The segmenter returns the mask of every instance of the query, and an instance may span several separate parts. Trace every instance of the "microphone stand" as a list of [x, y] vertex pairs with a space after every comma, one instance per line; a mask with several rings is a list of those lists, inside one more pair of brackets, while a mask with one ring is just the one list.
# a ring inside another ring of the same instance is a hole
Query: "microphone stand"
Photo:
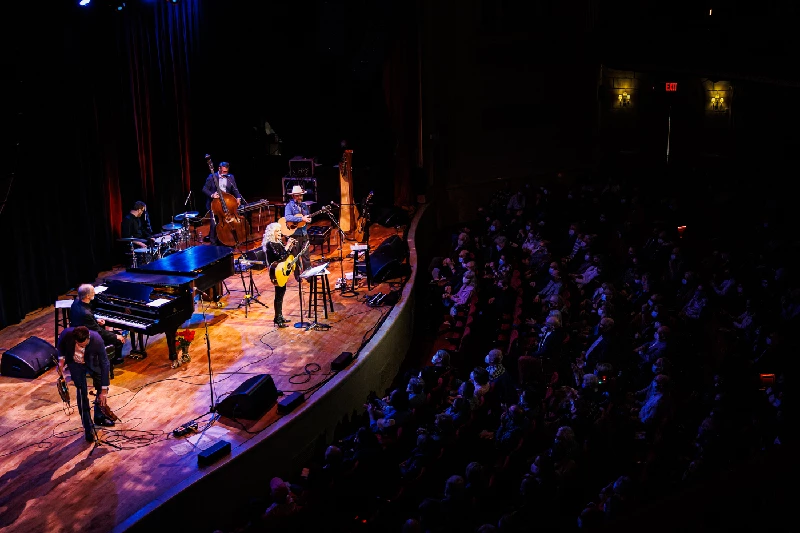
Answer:
[[[207, 307], [203, 307], [201, 297], [201, 310], [205, 332], [206, 345], [207, 351], [208, 373], [209, 377], [210, 399], [210, 407], [208, 413], [215, 413], [216, 409], [214, 401], [215, 395], [214, 396], [213, 377], [211, 359], [211, 351], [210, 338], [208, 328], [208, 323], [206, 319], [206, 315]], [[210, 303], [210, 298], [208, 294], [196, 288], [195, 287], [195, 292], [205, 295]]]
[[334, 215], [328, 209], [327, 213], [339, 232], [339, 256], [337, 260], [340, 264], [341, 280], [340, 295], [344, 297], [354, 296], [358, 293], [354, 291], [346, 291], [347, 284], [343, 268], [343, 246], [345, 235]]

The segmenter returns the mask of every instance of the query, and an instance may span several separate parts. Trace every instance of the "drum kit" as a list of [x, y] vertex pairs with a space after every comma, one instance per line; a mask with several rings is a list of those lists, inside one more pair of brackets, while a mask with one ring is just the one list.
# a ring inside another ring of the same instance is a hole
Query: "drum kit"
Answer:
[[[197, 236], [196, 227], [201, 224], [203, 220], [198, 211], [189, 211], [173, 216], [173, 222], [162, 226], [162, 232], [154, 235], [148, 239], [135, 238], [131, 237], [116, 239], [121, 242], [126, 242], [130, 244], [131, 266], [135, 268], [165, 257], [194, 246], [199, 240]], [[144, 244], [145, 246], [136, 245], [137, 243]]]

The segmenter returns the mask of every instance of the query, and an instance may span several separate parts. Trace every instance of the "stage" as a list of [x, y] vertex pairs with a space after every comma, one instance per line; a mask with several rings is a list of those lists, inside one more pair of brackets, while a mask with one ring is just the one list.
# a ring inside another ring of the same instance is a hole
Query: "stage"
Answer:
[[[353, 242], [344, 241], [344, 263], [332, 262], [328, 265], [334, 311], [326, 320], [320, 306], [317, 317], [328, 329], [310, 329], [290, 327], [300, 320], [298, 285], [292, 278], [284, 302], [284, 313], [291, 326], [280, 330], [273, 325], [273, 287], [267, 270], [251, 270], [259, 299], [268, 309], [256, 302], [241, 308], [250, 272], [244, 272], [244, 283], [238, 273], [224, 281], [228, 291], [221, 300], [222, 307], [197, 299], [193, 316], [180, 330], [188, 328], [197, 334], [189, 350], [191, 362], [171, 370], [163, 333], [149, 339], [146, 360], [125, 360], [111, 382], [108, 404], [121, 419], [114, 428], [99, 428], [101, 438], [109, 443], [96, 447], [86, 442], [74, 404], [75, 388], [69, 383], [74, 409], [66, 409], [56, 390], [54, 368], [33, 380], [0, 377], [0, 396], [3, 408], [0, 421], [0, 529], [7, 531], [119, 531], [141, 522], [154, 509], [202, 481], [205, 476], [270, 435], [280, 426], [288, 426], [299, 411], [307, 411], [320, 396], [319, 390], [337, 380], [341, 389], [345, 373], [331, 373], [331, 361], [345, 351], [356, 353], [374, 336], [380, 335], [391, 308], [367, 306], [364, 296], [397, 288], [403, 279], [393, 279], [367, 290], [365, 279], [355, 295], [345, 296], [333, 288], [342, 271], [352, 274], [353, 262], [347, 255]], [[260, 419], [251, 421], [219, 418], [203, 432], [176, 439], [171, 432], [186, 422], [196, 418], [201, 430], [213, 417], [209, 407], [252, 376], [268, 373], [282, 393], [304, 392], [304, 407], [281, 417], [273, 405]], [[0, 346], [3, 352], [33, 335], [53, 343], [54, 307], [33, 312], [21, 323], [0, 331]], [[234, 452], [211, 467], [198, 468], [198, 452], [221, 440], [229, 441]], [[370, 243], [372, 250], [398, 230], [372, 225]], [[395, 356], [375, 378], [382, 383], [397, 365]], [[214, 400], [209, 385], [206, 327], [210, 346]], [[339, 257], [335, 233], [329, 250], [324, 248], [326, 258]], [[307, 320], [307, 284], [303, 286], [303, 320]], [[322, 251], [318, 245], [312, 251], [312, 261], [318, 262]], [[406, 335], [411, 318], [404, 322], [400, 336]], [[98, 283], [120, 269], [98, 275]], [[296, 457], [298, 450], [287, 451], [287, 459]], [[128, 342], [122, 352], [127, 355], [131, 347]]]

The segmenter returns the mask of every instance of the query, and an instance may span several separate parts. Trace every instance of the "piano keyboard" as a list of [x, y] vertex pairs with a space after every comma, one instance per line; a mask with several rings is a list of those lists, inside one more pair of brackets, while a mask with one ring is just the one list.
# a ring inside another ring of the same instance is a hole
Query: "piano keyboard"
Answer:
[[158, 324], [158, 320], [153, 320], [135, 316], [105, 312], [94, 312], [94, 317], [98, 320], [103, 319], [110, 325], [116, 325], [139, 331], [145, 331]]

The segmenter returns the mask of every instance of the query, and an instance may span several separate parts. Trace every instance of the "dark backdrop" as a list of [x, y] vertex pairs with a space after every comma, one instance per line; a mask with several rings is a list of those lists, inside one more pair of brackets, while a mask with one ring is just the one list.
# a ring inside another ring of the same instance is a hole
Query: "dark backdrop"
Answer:
[[[19, 321], [30, 311], [51, 304], [58, 295], [123, 261], [117, 238], [122, 217], [138, 199], [146, 201], [155, 230], [181, 212], [190, 189], [195, 194], [194, 209], [203, 210], [202, 186], [208, 173], [203, 154], [210, 153], [214, 161], [228, 160], [247, 201], [279, 196], [289, 157], [300, 155], [320, 159], [320, 191], [338, 192], [339, 141], [346, 137], [354, 151], [356, 195], [375, 188], [379, 201], [394, 204], [395, 166], [410, 163], [395, 157], [395, 147], [414, 131], [391, 120], [393, 106], [408, 106], [406, 94], [415, 95], [417, 84], [407, 63], [416, 62], [414, 4], [357, 0], [280, 0], [260, 2], [129, 0], [120, 12], [116, 2], [93, 1], [83, 8], [74, 0], [44, 3], [25, 2], [9, 6], [9, 25], [3, 36], [2, 64], [8, 80], [2, 90], [4, 171], [0, 199], [9, 195], [0, 212], [0, 226], [6, 237], [0, 292], [0, 328]], [[267, 119], [283, 141], [282, 156], [269, 156], [263, 126]], [[412, 48], [397, 50], [397, 42]]]

